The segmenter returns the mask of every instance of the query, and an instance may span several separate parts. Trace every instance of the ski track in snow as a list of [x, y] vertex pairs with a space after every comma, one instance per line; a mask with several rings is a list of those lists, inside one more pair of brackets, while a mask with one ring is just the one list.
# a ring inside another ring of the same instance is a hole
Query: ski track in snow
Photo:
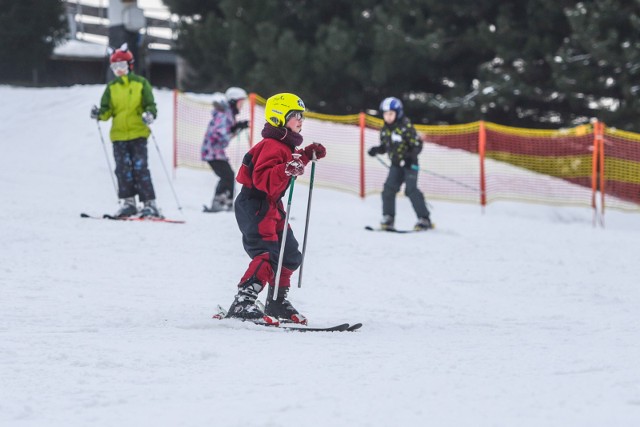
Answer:
[[[238, 323], [212, 321], [217, 305], [229, 306], [248, 261], [232, 213], [201, 214], [202, 204], [209, 201], [216, 182], [211, 172], [179, 169], [174, 184], [184, 209], [185, 225], [81, 220], [80, 212], [100, 214], [117, 210], [116, 199], [95, 122], [88, 118], [91, 105], [98, 102], [103, 86], [82, 86], [54, 89], [28, 89], [0, 86], [3, 154], [0, 158], [0, 187], [4, 204], [0, 217], [2, 242], [0, 273], [0, 425], [5, 426], [292, 426], [389, 426], [393, 425], [474, 426], [635, 426], [640, 422], [639, 259], [640, 215], [607, 211], [607, 229], [593, 228], [591, 210], [502, 202], [489, 205], [483, 215], [479, 206], [431, 201], [435, 232], [402, 235], [365, 232], [364, 225], [376, 225], [381, 213], [378, 195], [362, 200], [345, 193], [315, 188], [302, 288], [293, 287], [290, 300], [316, 325], [363, 322], [360, 332], [302, 334]], [[160, 207], [169, 218], [181, 218], [151, 139], [148, 156]], [[155, 89], [160, 116], [152, 128], [166, 160], [171, 160], [171, 92]], [[298, 240], [302, 242], [308, 188], [295, 186], [291, 223]], [[410, 228], [415, 220], [407, 198], [398, 197], [397, 227]], [[108, 123], [100, 124], [109, 151]]]

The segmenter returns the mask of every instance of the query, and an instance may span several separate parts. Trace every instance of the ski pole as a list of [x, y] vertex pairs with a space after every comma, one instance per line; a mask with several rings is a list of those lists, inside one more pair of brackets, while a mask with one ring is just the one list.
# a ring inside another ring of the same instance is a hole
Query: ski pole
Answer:
[[149, 126], [150, 134], [151, 136], [157, 151], [160, 158], [163, 169], [166, 177], [168, 181], [178, 208], [183, 215], [182, 209], [173, 185], [165, 165], [163, 157], [160, 150], [154, 134]]
[[[479, 189], [451, 178], [434, 172], [426, 169], [420, 169], [420, 171], [424, 172], [431, 175], [458, 185], [476, 192], [480, 192]], [[376, 159], [383, 165], [388, 169], [390, 167], [379, 155], [375, 155]]]
[[298, 288], [301, 288], [303, 268], [305, 256], [307, 241], [309, 223], [311, 202], [312, 200], [312, 195], [314, 180], [316, 162], [317, 162], [315, 151], [313, 151], [312, 158], [312, 166], [310, 178], [309, 191], [306, 218], [304, 236], [303, 240], [302, 257], [300, 266], [299, 270], [298, 281]]
[[288, 230], [288, 226], [291, 208], [291, 204], [295, 181], [295, 177], [292, 176], [290, 181], [289, 194], [286, 212], [285, 221], [284, 227], [282, 235], [282, 240], [279, 254], [278, 263], [274, 286], [269, 289], [270, 292], [273, 292], [273, 295], [268, 295], [268, 299], [270, 297], [274, 300], [278, 299], [277, 298], [279, 284], [282, 268], [284, 252], [286, 243], [286, 239]]
[[109, 159], [109, 155], [106, 146], [103, 136], [99, 120], [96, 120], [97, 125], [105, 157], [107, 164], [108, 164], [109, 174], [111, 178], [117, 198], [118, 198], [118, 190], [114, 176], [113, 167], [112, 169], [111, 163]]

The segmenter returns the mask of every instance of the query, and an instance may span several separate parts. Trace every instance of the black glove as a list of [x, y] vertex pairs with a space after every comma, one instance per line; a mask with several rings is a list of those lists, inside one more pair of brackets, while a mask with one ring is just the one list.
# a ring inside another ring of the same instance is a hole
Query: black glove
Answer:
[[234, 132], [244, 129], [248, 128], [249, 124], [247, 120], [243, 120], [245, 121], [240, 121], [231, 126], [231, 131]]
[[372, 156], [377, 156], [375, 155], [380, 154], [384, 151], [382, 151], [380, 146], [372, 146], [368, 151], [368, 155], [374, 157]]
[[419, 170], [419, 168], [416, 156], [411, 155], [404, 158], [404, 168], [414, 170]]
[[99, 116], [100, 111], [99, 107], [98, 107], [94, 105], [91, 110], [91, 111], [90, 115], [91, 119], [97, 120]]

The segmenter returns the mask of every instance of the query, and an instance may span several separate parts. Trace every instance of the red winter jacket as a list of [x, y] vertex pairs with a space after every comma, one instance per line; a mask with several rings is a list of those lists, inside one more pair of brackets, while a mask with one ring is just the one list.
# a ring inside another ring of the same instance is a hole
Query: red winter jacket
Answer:
[[285, 171], [286, 163], [292, 160], [293, 149], [288, 145], [275, 139], [265, 138], [249, 150], [245, 155], [237, 176], [236, 180], [245, 187], [253, 192], [258, 197], [264, 197], [271, 203], [277, 203], [283, 196], [290, 182], [290, 176], [286, 175]]

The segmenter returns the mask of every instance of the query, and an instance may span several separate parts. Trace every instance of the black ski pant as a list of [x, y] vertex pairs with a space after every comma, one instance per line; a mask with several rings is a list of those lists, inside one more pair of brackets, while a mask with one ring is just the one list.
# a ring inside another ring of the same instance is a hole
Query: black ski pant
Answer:
[[115, 172], [118, 183], [118, 197], [122, 199], [132, 197], [139, 196], [140, 202], [151, 200], [155, 200], [155, 194], [150, 172], [148, 168], [148, 160], [147, 141], [144, 137], [132, 140], [113, 142], [113, 150], [115, 162]]
[[[241, 284], [247, 280], [257, 280], [264, 285], [268, 282], [273, 286], [278, 264], [280, 248], [282, 241], [286, 213], [283, 207], [282, 201], [270, 202], [263, 198], [252, 196], [251, 191], [243, 187], [235, 202], [235, 214], [238, 226], [242, 234], [242, 241], [245, 251], [252, 259], [240, 282]], [[287, 233], [283, 256], [283, 266], [278, 287], [289, 287], [291, 274], [301, 265], [302, 258], [298, 242], [289, 226]]]
[[207, 162], [214, 172], [220, 179], [216, 187], [214, 198], [222, 194], [228, 194], [229, 200], [233, 200], [234, 192], [234, 184], [235, 174], [227, 160], [212, 160]]
[[399, 191], [402, 184], [405, 183], [405, 194], [410, 200], [414, 210], [418, 218], [429, 218], [429, 212], [426, 205], [423, 193], [417, 187], [418, 171], [398, 166], [392, 165], [389, 170], [389, 174], [384, 184], [382, 195], [383, 215], [389, 215], [395, 218], [396, 208], [396, 195]]

